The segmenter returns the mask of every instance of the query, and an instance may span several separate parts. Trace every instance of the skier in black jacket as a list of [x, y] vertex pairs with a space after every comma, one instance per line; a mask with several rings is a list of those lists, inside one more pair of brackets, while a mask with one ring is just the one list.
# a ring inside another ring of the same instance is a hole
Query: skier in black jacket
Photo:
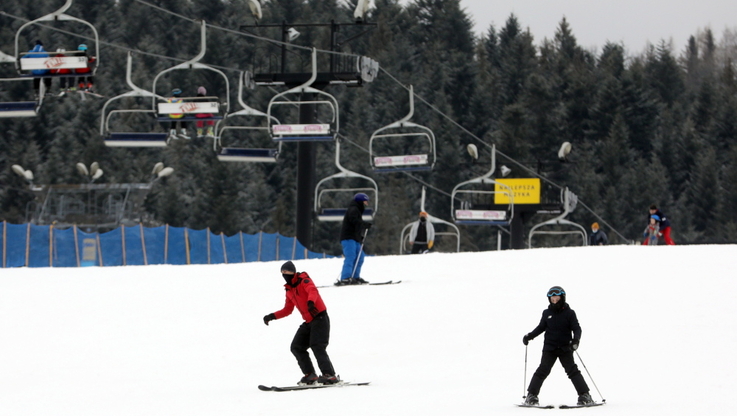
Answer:
[[368, 204], [370, 198], [364, 193], [357, 193], [350, 204], [343, 218], [341, 233], [340, 238], [344, 256], [344, 262], [340, 278], [335, 285], [358, 284], [368, 283], [360, 277], [361, 270], [364, 259], [364, 254], [362, 248], [362, 244], [364, 235], [364, 231], [370, 228], [372, 224], [362, 219], [365, 208]]
[[523, 337], [524, 345], [545, 331], [545, 336], [541, 363], [531, 378], [525, 403], [527, 405], [539, 405], [538, 396], [541, 386], [558, 358], [577, 391], [579, 405], [589, 405], [594, 404], [586, 382], [574, 361], [573, 352], [578, 348], [582, 332], [576, 314], [566, 302], [564, 289], [559, 286], [553, 286], [547, 293], [549, 304], [548, 308], [544, 310], [539, 324], [535, 329]]

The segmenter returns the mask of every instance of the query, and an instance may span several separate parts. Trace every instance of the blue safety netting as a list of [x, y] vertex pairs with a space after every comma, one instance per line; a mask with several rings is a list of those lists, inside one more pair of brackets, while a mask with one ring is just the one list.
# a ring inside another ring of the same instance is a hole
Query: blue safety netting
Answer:
[[78, 262], [77, 247], [75, 243], [75, 229], [71, 228], [70, 229], [60, 230], [54, 230], [52, 242], [52, 253], [53, 267], [77, 267], [79, 266]]
[[4, 258], [3, 267], [21, 267], [26, 265], [27, 234], [30, 224], [13, 224], [3, 223], [3, 239], [2, 243]]
[[85, 233], [75, 227], [64, 229], [28, 224], [12, 224], [1, 222], [0, 245], [2, 249], [1, 267], [70, 267], [168, 264], [213, 264], [284, 260], [293, 260], [331, 257], [324, 254], [309, 251], [294, 237], [263, 233], [253, 234], [238, 233], [232, 236], [214, 234], [208, 230], [196, 230], [166, 226], [147, 228], [141, 226], [121, 227], [105, 233]]

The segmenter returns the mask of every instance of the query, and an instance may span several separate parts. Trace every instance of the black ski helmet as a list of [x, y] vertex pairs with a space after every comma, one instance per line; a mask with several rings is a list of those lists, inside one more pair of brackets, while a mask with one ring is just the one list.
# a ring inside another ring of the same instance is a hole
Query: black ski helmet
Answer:
[[560, 286], [553, 286], [548, 290], [547, 295], [550, 303], [550, 298], [553, 296], [560, 296], [561, 298], [560, 302], [565, 302], [566, 298], [566, 293], [564, 289]]

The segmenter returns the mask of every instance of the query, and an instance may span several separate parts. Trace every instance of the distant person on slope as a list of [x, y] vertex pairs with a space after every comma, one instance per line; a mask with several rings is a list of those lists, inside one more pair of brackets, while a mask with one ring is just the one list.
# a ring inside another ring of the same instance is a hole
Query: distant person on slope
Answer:
[[608, 238], [606, 234], [602, 229], [601, 231], [598, 222], [594, 222], [591, 226], [591, 230], [592, 232], [590, 236], [589, 245], [595, 246], [598, 245], [608, 245]]
[[356, 193], [346, 212], [343, 219], [340, 238], [344, 256], [344, 261], [341, 274], [341, 278], [334, 284], [338, 285], [363, 284], [369, 283], [361, 278], [361, 270], [364, 259], [363, 244], [365, 233], [371, 228], [372, 224], [363, 220], [362, 217], [365, 209], [369, 201], [368, 195], [364, 193]]
[[659, 210], [655, 204], [652, 204], [649, 209], [650, 216], [655, 215], [659, 218], [658, 222], [660, 233], [657, 237], [662, 237], [666, 244], [667, 245], [675, 245], [675, 243], [670, 236], [671, 232], [671, 226], [670, 222], [663, 212]]
[[644, 240], [643, 245], [658, 245], [658, 235], [660, 234], [660, 230], [659, 225], [660, 219], [658, 215], [651, 215], [649, 225], [645, 229], [643, 233]]
[[543, 311], [541, 321], [535, 329], [523, 337], [524, 345], [545, 331], [545, 335], [541, 363], [531, 378], [525, 403], [527, 405], [539, 405], [538, 396], [543, 383], [549, 374], [556, 360], [560, 361], [578, 394], [578, 405], [590, 405], [594, 403], [586, 383], [574, 360], [573, 354], [579, 345], [582, 331], [575, 313], [566, 302], [566, 294], [563, 288], [559, 286], [552, 286], [546, 294], [550, 305]]
[[[300, 385], [315, 384], [334, 384], [339, 382], [326, 350], [329, 343], [330, 331], [330, 322], [325, 305], [313, 281], [306, 272], [296, 272], [296, 267], [290, 260], [281, 266], [281, 274], [285, 281], [286, 299], [284, 308], [276, 312], [264, 316], [263, 320], [267, 327], [270, 321], [283, 318], [290, 315], [296, 306], [304, 320], [298, 329], [291, 344], [291, 351], [296, 358], [299, 366], [304, 375], [299, 382]], [[308, 348], [312, 350], [322, 374], [319, 378], [316, 374], [313, 364], [308, 352]]]
[[428, 220], [428, 216], [427, 212], [420, 212], [418, 221], [414, 222], [410, 230], [409, 239], [410, 245], [412, 246], [411, 250], [411, 254], [425, 253], [432, 249], [434, 244], [435, 232], [432, 223]]

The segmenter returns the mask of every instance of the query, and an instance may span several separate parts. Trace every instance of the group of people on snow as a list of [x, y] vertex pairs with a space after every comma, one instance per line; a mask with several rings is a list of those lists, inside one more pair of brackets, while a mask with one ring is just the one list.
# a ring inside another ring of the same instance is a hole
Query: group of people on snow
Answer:
[[[648, 220], [647, 225], [643, 233], [644, 240], [641, 245], [657, 245], [659, 240], [662, 239], [666, 245], [676, 245], [671, 236], [671, 226], [670, 222], [663, 212], [653, 203], [649, 208]], [[608, 238], [605, 232], [601, 230], [598, 223], [594, 222], [591, 226], [591, 233], [589, 237], [589, 245], [608, 245]]]
[[[297, 384], [302, 385], [322, 384], [329, 385], [342, 382], [336, 373], [327, 351], [330, 337], [330, 321], [326, 306], [314, 282], [306, 272], [298, 272], [293, 262], [287, 261], [281, 267], [281, 275], [285, 282], [285, 303], [282, 309], [264, 316], [262, 321], [268, 326], [270, 322], [290, 315], [296, 307], [304, 321], [298, 328], [289, 347], [303, 375]], [[523, 344], [527, 346], [528, 342], [545, 332], [541, 362], [531, 378], [524, 406], [539, 406], [538, 396], [544, 382], [556, 361], [560, 361], [578, 394], [577, 405], [586, 406], [596, 404], [589, 392], [589, 388], [574, 360], [574, 354], [580, 343], [582, 331], [575, 312], [567, 304], [565, 290], [559, 286], [553, 286], [547, 291], [548, 305], [543, 312], [539, 324], [530, 332], [523, 336]], [[322, 375], [318, 376], [308, 350], [312, 350]]]
[[[326, 306], [310, 276], [305, 272], [298, 272], [294, 263], [288, 261], [281, 266], [281, 274], [285, 282], [285, 304], [283, 308], [263, 317], [264, 324], [290, 315], [296, 307], [304, 321], [299, 327], [291, 343], [291, 350], [303, 375], [298, 384], [302, 385], [321, 384], [333, 384], [341, 382], [327, 353], [330, 335], [330, 322]], [[523, 337], [523, 343], [526, 347], [530, 341], [545, 333], [540, 364], [532, 375], [523, 406], [539, 406], [539, 392], [556, 361], [560, 362], [578, 394], [577, 406], [595, 405], [587, 384], [574, 359], [574, 354], [580, 345], [582, 330], [575, 312], [566, 301], [566, 292], [561, 286], [552, 286], [547, 293], [548, 304], [537, 326]], [[364, 259], [363, 242], [372, 224], [362, 218], [370, 199], [365, 193], [357, 193], [353, 198], [344, 216], [340, 236], [344, 259], [341, 276], [336, 285], [362, 284], [367, 282], [361, 278], [361, 268]], [[416, 222], [411, 225], [410, 240], [413, 254], [425, 252], [434, 246], [434, 230], [427, 213], [423, 211]], [[645, 233], [645, 245], [657, 244], [657, 239], [662, 237], [669, 246], [674, 244], [670, 236], [670, 224], [666, 216], [654, 204], [650, 206], [649, 223]], [[591, 225], [590, 245], [607, 245], [609, 240], [597, 222]], [[312, 350], [322, 375], [318, 376], [307, 349]]]

